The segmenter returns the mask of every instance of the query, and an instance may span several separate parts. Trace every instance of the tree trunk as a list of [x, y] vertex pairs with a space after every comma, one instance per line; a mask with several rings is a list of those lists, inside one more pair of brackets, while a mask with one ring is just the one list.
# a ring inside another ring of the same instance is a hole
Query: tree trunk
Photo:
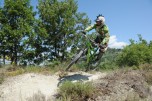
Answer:
[[16, 66], [17, 64], [17, 44], [15, 44], [14, 51], [15, 51], [14, 54], [14, 62]]
[[4, 51], [3, 58], [3, 63], [5, 66], [5, 53]]

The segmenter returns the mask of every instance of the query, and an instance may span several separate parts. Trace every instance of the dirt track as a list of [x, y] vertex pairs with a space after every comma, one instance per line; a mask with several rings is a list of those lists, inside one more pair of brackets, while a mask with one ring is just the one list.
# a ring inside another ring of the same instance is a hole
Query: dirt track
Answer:
[[98, 72], [94, 74], [90, 74], [82, 72], [78, 72], [70, 73], [66, 76], [62, 78], [59, 78], [58, 73], [57, 73], [53, 75], [48, 75], [36, 74], [32, 73], [24, 74], [13, 77], [7, 78], [0, 86], [0, 101], [55, 101], [55, 96], [57, 92], [58, 86], [60, 86], [64, 81], [69, 80], [73, 82], [78, 81], [83, 81], [85, 82], [94, 80], [94, 84], [98, 90], [99, 95], [95, 98], [91, 99], [88, 100], [91, 101], [152, 101], [152, 86], [148, 85], [143, 76], [142, 72], [138, 71], [131, 70], [129, 71], [123, 71], [119, 70], [112, 73], [102, 73]]
[[[96, 80], [97, 79], [105, 76], [107, 74], [103, 73], [89, 74], [80, 72], [78, 73], [71, 73], [67, 76], [64, 78], [59, 79], [58, 75], [57, 74], [51, 75], [46, 75], [30, 73], [17, 76], [9, 78], [6, 79], [0, 87], [0, 101], [32, 101], [34, 98], [35, 100], [38, 95], [40, 101], [49, 100], [54, 100], [54, 96], [52, 95], [55, 95], [57, 91], [58, 86], [63, 82], [66, 80], [74, 81], [81, 80], [88, 81], [92, 80]], [[40, 100], [41, 99], [43, 100]]]

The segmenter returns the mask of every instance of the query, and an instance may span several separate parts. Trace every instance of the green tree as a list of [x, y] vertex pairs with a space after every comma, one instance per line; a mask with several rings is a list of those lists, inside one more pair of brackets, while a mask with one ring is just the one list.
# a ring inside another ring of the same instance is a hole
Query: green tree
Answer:
[[76, 2], [73, 0], [64, 0], [60, 1], [56, 0], [39, 0], [38, 8], [39, 12], [39, 16], [47, 32], [48, 36], [44, 42], [44, 44], [47, 48], [51, 59], [57, 59], [61, 61], [63, 61], [67, 56], [68, 55], [67, 48], [72, 46], [73, 45], [78, 43], [76, 40], [81, 36], [77, 34], [78, 30], [82, 30], [88, 23], [89, 21], [86, 15], [82, 13], [78, 13], [77, 10], [77, 2]]
[[1, 10], [0, 22], [1, 24], [1, 33], [0, 38], [2, 39], [1, 44], [3, 47], [4, 51], [9, 51], [9, 54], [6, 54], [11, 58], [11, 62], [17, 64], [19, 57], [20, 56], [24, 55], [24, 52], [25, 48], [29, 48], [27, 42], [32, 40], [32, 39], [35, 35], [34, 31], [33, 30], [33, 25], [35, 21], [35, 17], [34, 19], [35, 13], [31, 10], [33, 9], [31, 5], [30, 7], [30, 0], [4, 0], [4, 6]]

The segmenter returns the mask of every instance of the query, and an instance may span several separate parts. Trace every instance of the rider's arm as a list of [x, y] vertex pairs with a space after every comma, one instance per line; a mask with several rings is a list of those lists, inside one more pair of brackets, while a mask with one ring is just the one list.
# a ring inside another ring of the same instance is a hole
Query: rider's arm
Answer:
[[105, 44], [103, 45], [108, 44], [110, 37], [109, 30], [107, 26], [104, 26], [104, 29], [103, 29], [105, 36], [102, 42], [102, 44]]
[[88, 32], [95, 28], [96, 24], [89, 26], [84, 30], [87, 32]]
[[102, 42], [103, 45], [104, 43], [104, 45], [108, 44], [110, 37], [109, 33], [107, 33], [106, 32], [105, 37]]

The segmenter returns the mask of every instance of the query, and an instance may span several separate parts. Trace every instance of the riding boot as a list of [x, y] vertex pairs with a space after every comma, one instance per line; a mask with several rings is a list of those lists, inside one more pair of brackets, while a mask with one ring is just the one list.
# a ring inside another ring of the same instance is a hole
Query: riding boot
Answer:
[[100, 51], [96, 59], [96, 61], [100, 60], [104, 53], [105, 52], [102, 52]]

